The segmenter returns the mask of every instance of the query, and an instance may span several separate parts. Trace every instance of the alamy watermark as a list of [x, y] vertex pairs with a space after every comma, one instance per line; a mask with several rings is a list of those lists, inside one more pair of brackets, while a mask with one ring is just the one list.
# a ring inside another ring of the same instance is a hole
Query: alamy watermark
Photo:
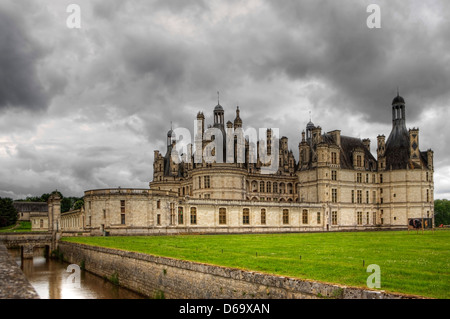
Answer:
[[375, 28], [377, 29], [381, 28], [381, 9], [379, 5], [375, 4], [369, 4], [367, 8], [367, 13], [371, 13], [368, 17], [366, 21], [367, 26], [370, 30]]
[[366, 283], [368, 288], [381, 288], [381, 273], [380, 266], [376, 264], [372, 264], [367, 267], [367, 272], [372, 274], [368, 276]]
[[66, 284], [70, 285], [75, 288], [81, 288], [81, 271], [80, 266], [79, 266], [76, 264], [71, 264], [67, 267], [66, 271], [70, 273], [71, 273], [66, 280]]

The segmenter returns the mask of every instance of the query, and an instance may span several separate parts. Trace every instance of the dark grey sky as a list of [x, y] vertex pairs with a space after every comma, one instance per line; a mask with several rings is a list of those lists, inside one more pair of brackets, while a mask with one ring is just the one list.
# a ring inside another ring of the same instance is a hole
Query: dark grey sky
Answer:
[[[82, 196], [85, 189], [108, 187], [147, 187], [152, 177], [153, 150], [158, 149], [164, 152], [166, 135], [172, 120], [174, 127], [192, 128], [196, 113], [202, 110], [210, 123], [219, 90], [226, 120], [233, 120], [236, 105], [240, 106], [244, 126], [280, 128], [281, 134], [289, 137], [289, 144], [297, 158], [299, 139], [312, 111], [312, 121], [326, 131], [340, 129], [342, 134], [371, 139], [374, 152], [377, 134], [389, 134], [391, 126], [391, 103], [398, 87], [407, 104], [407, 127], [420, 127], [420, 150], [431, 148], [435, 151], [435, 198], [450, 198], [450, 149], [447, 145], [450, 91], [450, 1], [337, 1], [261, 0], [239, 1], [130, 0], [86, 1], [5, 0], [0, 3], [0, 195], [18, 198], [58, 189], [66, 195]], [[66, 8], [72, 2], [81, 6], [82, 29], [68, 29]], [[366, 27], [367, 7], [371, 2], [381, 6], [381, 29], [370, 29]]]

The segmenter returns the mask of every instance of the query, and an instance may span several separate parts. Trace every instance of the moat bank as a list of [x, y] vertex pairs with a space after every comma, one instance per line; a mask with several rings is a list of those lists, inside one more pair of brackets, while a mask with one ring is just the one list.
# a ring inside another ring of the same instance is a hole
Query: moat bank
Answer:
[[28, 282], [38, 294], [40, 299], [134, 299], [143, 298], [143, 296], [124, 288], [119, 287], [104, 279], [81, 269], [80, 274], [80, 286], [73, 285], [76, 281], [68, 282], [68, 277], [72, 275], [67, 271], [68, 263], [61, 262], [53, 259], [45, 258], [43, 249], [35, 249], [33, 258], [22, 259], [20, 253], [20, 249], [9, 249], [8, 252], [11, 258], [22, 271]]
[[122, 286], [152, 298], [174, 298], [207, 299], [215, 298], [238, 299], [248, 298], [263, 299], [315, 298], [378, 299], [412, 298], [412, 296], [388, 293], [381, 291], [372, 291], [363, 289], [316, 282], [254, 272], [175, 259], [113, 249], [66, 242], [59, 242], [59, 249], [69, 263], [83, 264], [86, 270], [117, 282]]

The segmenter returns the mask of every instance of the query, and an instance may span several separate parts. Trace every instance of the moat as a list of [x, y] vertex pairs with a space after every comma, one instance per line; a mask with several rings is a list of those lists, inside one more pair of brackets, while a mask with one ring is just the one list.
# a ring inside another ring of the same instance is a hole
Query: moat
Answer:
[[42, 299], [142, 299], [144, 297], [127, 289], [119, 287], [100, 277], [83, 270], [81, 270], [81, 278], [79, 287], [66, 281], [71, 274], [67, 271], [68, 264], [44, 257], [44, 249], [35, 249], [34, 257], [31, 259], [21, 259], [19, 249], [8, 249], [9, 253], [20, 267], [28, 280]]

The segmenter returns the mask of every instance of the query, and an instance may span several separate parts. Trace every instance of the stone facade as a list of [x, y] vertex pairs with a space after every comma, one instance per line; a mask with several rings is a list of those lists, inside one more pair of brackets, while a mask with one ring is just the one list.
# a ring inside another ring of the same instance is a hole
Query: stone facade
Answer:
[[39, 299], [39, 296], [33, 287], [29, 282], [13, 258], [9, 254], [5, 246], [1, 242], [0, 244], [0, 299]]
[[[223, 157], [232, 161], [204, 161], [197, 162], [194, 155], [180, 154], [181, 162], [176, 161], [178, 154], [175, 132], [170, 130], [167, 136], [167, 149], [165, 157], [159, 151], [155, 151], [154, 162], [154, 175], [149, 189], [111, 189], [86, 191], [84, 212], [73, 215], [80, 230], [101, 234], [149, 234], [187, 232], [260, 232], [358, 230], [390, 228], [406, 229], [414, 220], [429, 228], [433, 225], [434, 208], [433, 151], [421, 152], [419, 148], [419, 128], [406, 129], [406, 109], [404, 99], [398, 95], [392, 103], [393, 120], [392, 130], [387, 142], [382, 134], [377, 137], [377, 159], [370, 152], [370, 140], [344, 136], [339, 129], [325, 133], [310, 121], [302, 133], [302, 138], [298, 148], [299, 160], [295, 160], [292, 151], [288, 149], [288, 137], [275, 138], [273, 129], [267, 130], [267, 141], [260, 140], [267, 155], [259, 149], [255, 162], [251, 161], [251, 151], [255, 146], [251, 141], [235, 136], [234, 147], [234, 158], [224, 151]], [[208, 131], [213, 128], [215, 133], [229, 131], [240, 132], [242, 121], [238, 107], [234, 122], [229, 121], [225, 126], [223, 107], [219, 104], [214, 109], [214, 124], [206, 130], [203, 112], [197, 115], [198, 128], [195, 139], [200, 141], [201, 152], [215, 154], [216, 145], [210, 151], [212, 141], [221, 141]], [[263, 171], [268, 165], [260, 158], [269, 155], [279, 164], [276, 170], [269, 174]], [[239, 154], [243, 154], [244, 162], [237, 161]]]

